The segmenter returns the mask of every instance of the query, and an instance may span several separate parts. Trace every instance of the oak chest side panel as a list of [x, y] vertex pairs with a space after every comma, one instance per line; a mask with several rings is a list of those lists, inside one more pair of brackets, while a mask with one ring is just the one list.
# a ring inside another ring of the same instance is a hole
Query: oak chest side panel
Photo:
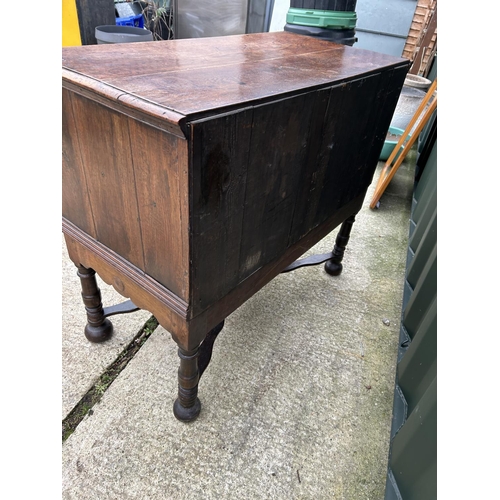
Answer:
[[188, 190], [189, 186], [188, 161], [188, 142], [174, 135], [134, 120], [129, 119], [131, 138], [131, 154], [133, 158], [141, 234], [144, 254], [144, 269], [147, 274], [155, 279], [179, 297], [187, 301], [189, 296], [189, 260], [190, 252], [188, 236], [189, 222]]
[[407, 66], [386, 70], [371, 77], [357, 79], [340, 86], [333, 87], [325, 116], [321, 147], [316, 168], [307, 182], [308, 188], [305, 202], [298, 206], [296, 217], [296, 225], [293, 232], [295, 238], [303, 236], [303, 230], [321, 223], [329, 217], [332, 211], [344, 205], [361, 193], [365, 193], [372, 180], [389, 125], [394, 112], [407, 70]]
[[406, 64], [335, 86], [301, 93], [296, 96], [246, 108], [242, 111], [191, 123], [192, 199], [192, 271], [197, 287], [192, 290], [192, 315], [196, 316], [211, 306], [252, 275], [273, 261], [355, 199], [364, 196], [373, 176], [379, 155], [407, 70]]
[[74, 94], [72, 98], [75, 119], [78, 123], [77, 132], [81, 156], [96, 233], [95, 238], [140, 269], [144, 269], [144, 263], [138, 215], [137, 198], [135, 191], [133, 160], [130, 153], [130, 140], [127, 120], [120, 114], [90, 100]]
[[[182, 299], [187, 299], [189, 286], [188, 266], [189, 256], [187, 232], [187, 177], [187, 141], [118, 112], [91, 99], [65, 90], [63, 97], [63, 109], [71, 110], [63, 114], [63, 130], [67, 130], [67, 144], [78, 144], [78, 149], [68, 147], [65, 160], [79, 175], [68, 175], [71, 169], [63, 169], [63, 216], [86, 233]], [[82, 214], [86, 214], [87, 220], [82, 221]]]

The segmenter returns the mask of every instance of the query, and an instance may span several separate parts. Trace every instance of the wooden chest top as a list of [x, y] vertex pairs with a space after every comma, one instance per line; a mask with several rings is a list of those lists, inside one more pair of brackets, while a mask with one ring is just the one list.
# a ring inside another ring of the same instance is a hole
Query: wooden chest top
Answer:
[[278, 32], [220, 37], [127, 44], [113, 44], [63, 48], [63, 80], [68, 84], [75, 84], [106, 97], [157, 115], [176, 125], [185, 117], [194, 119], [211, 112], [231, 109], [282, 96], [290, 95], [304, 89], [320, 88], [352, 79], [358, 75], [367, 75], [405, 60], [381, 54], [286, 32]]

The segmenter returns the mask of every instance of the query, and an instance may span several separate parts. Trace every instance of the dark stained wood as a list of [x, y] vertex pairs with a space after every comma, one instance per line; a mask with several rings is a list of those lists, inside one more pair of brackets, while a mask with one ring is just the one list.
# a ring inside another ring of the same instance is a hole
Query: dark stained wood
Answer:
[[290, 272], [304, 267], [315, 266], [319, 264], [324, 263], [329, 260], [331, 260], [333, 256], [333, 252], [329, 252], [322, 254], [317, 254], [302, 258], [295, 261], [290, 265], [283, 269], [282, 274]]
[[224, 320], [208, 332], [201, 345], [189, 350], [179, 348], [178, 353], [180, 360], [180, 366], [178, 372], [178, 397], [174, 403], [173, 411], [176, 418], [181, 421], [188, 422], [197, 418], [201, 410], [201, 402], [197, 396], [198, 392], [198, 385], [199, 381], [211, 360], [214, 343], [218, 335], [221, 331], [224, 325]]
[[291, 246], [281, 255], [273, 261], [265, 265], [246, 279], [242, 281], [220, 300], [215, 301], [213, 305], [188, 321], [189, 337], [189, 345], [193, 346], [202, 341], [207, 332], [239, 307], [255, 293], [267, 284], [308, 250], [322, 239], [351, 215], [359, 211], [363, 203], [364, 195], [360, 195], [359, 197], [341, 208], [322, 224], [313, 229], [295, 245]]
[[[377, 95], [378, 82], [380, 75], [355, 80], [344, 85], [332, 88], [326, 120], [326, 128], [323, 135], [324, 139], [320, 154], [320, 167], [317, 172], [312, 193], [309, 197], [304, 216], [310, 223], [316, 224], [328, 217], [331, 212], [366, 190], [370, 182], [369, 178], [363, 176], [366, 167], [366, 158], [372, 145], [372, 139], [375, 131], [369, 121], [369, 117]], [[318, 187], [322, 191], [318, 197]], [[390, 126], [387, 120], [386, 129]], [[372, 103], [368, 107], [367, 102]]]
[[200, 346], [198, 362], [199, 375], [200, 379], [208, 366], [211, 360], [214, 344], [217, 337], [223, 328], [224, 324], [224, 321], [222, 321], [207, 334]]
[[337, 235], [334, 247], [332, 253], [333, 254], [331, 259], [327, 261], [324, 267], [327, 273], [333, 276], [337, 276], [341, 274], [343, 268], [342, 263], [344, 253], [350, 237], [350, 233], [356, 216], [352, 215], [343, 223]]
[[267, 104], [255, 107], [251, 148], [252, 154], [249, 158], [247, 188], [244, 203], [244, 218], [241, 230], [240, 279], [244, 279], [256, 270], [271, 261], [286, 249], [292, 224], [296, 198], [303, 188], [303, 172], [309, 153], [316, 157], [316, 151], [308, 151], [309, 136], [315, 122], [323, 117], [312, 115], [314, 104], [318, 96], [315, 91], [280, 101], [279, 105], [271, 105]]
[[134, 304], [131, 300], [126, 300], [126, 301], [110, 306], [103, 308], [103, 313], [106, 318], [109, 318], [110, 316], [117, 315], [126, 314], [134, 312], [140, 310], [140, 308]]
[[80, 279], [82, 290], [82, 298], [87, 314], [87, 324], [84, 330], [86, 338], [90, 341], [96, 343], [103, 342], [111, 337], [113, 330], [112, 323], [105, 317], [102, 302], [100, 290], [97, 283], [94, 270], [80, 265], [78, 268], [78, 275]]
[[[307, 142], [307, 151], [306, 160], [303, 165], [300, 180], [300, 189], [297, 193], [292, 223], [289, 236], [289, 244], [304, 236], [312, 228], [316, 226], [325, 219], [320, 217], [318, 213], [319, 193], [323, 188], [323, 180], [328, 164], [327, 160], [332, 154], [333, 142], [328, 129], [333, 123], [341, 122], [341, 119], [334, 119], [343, 115], [331, 111], [334, 106], [330, 106], [331, 95], [334, 91], [334, 87], [316, 93], [316, 99], [313, 105], [312, 117], [316, 119], [311, 122]], [[330, 203], [334, 203], [334, 199], [330, 198]]]
[[[192, 249], [192, 280], [198, 284], [192, 290], [193, 314], [209, 306], [216, 297], [220, 298], [239, 282], [239, 265], [243, 211], [242, 210], [246, 187], [247, 165], [250, 152], [251, 127], [253, 110], [251, 109], [200, 122], [191, 123], [192, 135], [191, 143], [192, 147], [191, 156], [193, 164], [192, 230], [199, 244], [194, 245]], [[217, 279], [213, 280], [215, 274]]]
[[380, 88], [401, 88], [404, 72], [395, 76], [393, 71], [380, 86], [382, 75], [373, 75], [344, 84], [253, 107], [221, 118], [191, 123], [195, 133], [192, 142], [199, 148], [192, 151], [194, 164], [193, 227], [203, 244], [194, 246], [192, 254], [194, 281], [199, 284], [193, 291], [192, 315], [195, 316], [228, 293], [239, 283], [283, 253], [339, 209], [366, 192], [384, 139], [375, 130], [387, 130], [396, 101], [380, 93]]
[[178, 372], [178, 398], [174, 401], [173, 412], [175, 417], [181, 421], [188, 422], [197, 418], [201, 410], [201, 403], [197, 396], [198, 392], [198, 384], [200, 376], [198, 364], [199, 350], [199, 345], [191, 350], [187, 350], [179, 347], [178, 352], [180, 360], [180, 366]]
[[[179, 395], [173, 411], [180, 420], [194, 420], [201, 409], [196, 389], [201, 372], [198, 357], [209, 359], [213, 334], [226, 317], [336, 227], [352, 217], [361, 209], [410, 61], [284, 32], [201, 39], [64, 48], [63, 58], [63, 227], [70, 257], [78, 267], [95, 270], [103, 280], [138, 307], [149, 310], [180, 346]], [[345, 247], [343, 238], [337, 249]]]

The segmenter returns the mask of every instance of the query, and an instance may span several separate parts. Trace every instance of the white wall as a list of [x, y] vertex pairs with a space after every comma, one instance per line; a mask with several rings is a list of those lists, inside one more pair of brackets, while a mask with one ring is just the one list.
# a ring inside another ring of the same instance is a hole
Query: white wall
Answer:
[[290, 7], [290, 0], [274, 0], [274, 5], [269, 32], [283, 31], [284, 27], [286, 23], [286, 15]]

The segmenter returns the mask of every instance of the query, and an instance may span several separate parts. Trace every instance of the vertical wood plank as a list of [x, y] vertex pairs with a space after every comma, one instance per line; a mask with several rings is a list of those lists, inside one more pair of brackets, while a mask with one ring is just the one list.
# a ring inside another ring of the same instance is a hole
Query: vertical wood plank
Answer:
[[333, 87], [327, 114], [324, 141], [321, 156], [322, 167], [321, 192], [319, 196], [312, 198], [311, 210], [314, 204], [317, 212], [311, 214], [315, 224], [320, 223], [328, 217], [332, 210], [336, 209], [352, 197], [352, 191], [360, 192], [360, 180], [356, 171], [359, 154], [370, 145], [364, 140], [366, 113], [369, 108], [361, 97], [365, 88], [370, 85], [366, 80], [362, 80]]
[[95, 238], [141, 269], [144, 269], [144, 262], [138, 210], [127, 117], [101, 105], [75, 94], [73, 98], [75, 115], [78, 119], [79, 140], [81, 145], [81, 152], [96, 231]]
[[312, 116], [307, 146], [306, 160], [301, 172], [297, 198], [288, 243], [289, 247], [320, 223], [315, 217], [317, 206], [319, 202], [319, 194], [321, 190], [326, 167], [325, 161], [320, 161], [331, 146], [330, 142], [325, 142], [325, 130], [331, 125], [328, 111], [332, 89], [328, 88], [317, 92], [311, 106]]
[[[392, 78], [392, 71], [387, 71], [381, 74], [359, 79], [344, 85], [333, 87], [327, 114], [324, 141], [320, 161], [323, 166], [319, 178], [322, 193], [319, 198], [311, 197], [310, 212], [307, 216], [311, 224], [318, 224], [327, 218], [332, 210], [345, 204], [350, 200], [365, 192], [372, 180], [378, 159], [396, 102], [387, 97], [387, 81]], [[400, 87], [392, 93], [396, 99], [404, 80], [401, 70]], [[372, 103], [368, 107], [367, 102]]]
[[95, 237], [95, 230], [92, 217], [92, 211], [90, 203], [78, 137], [78, 132], [73, 111], [73, 103], [72, 94], [63, 88], [62, 95], [62, 181], [64, 188], [62, 191], [62, 216], [70, 220], [81, 229], [91, 236]]
[[189, 254], [187, 244], [188, 224], [182, 225], [182, 211], [187, 212], [187, 207], [182, 207], [186, 202], [187, 186], [180, 190], [183, 172], [187, 172], [187, 141], [131, 119], [129, 123], [131, 142], [131, 147], [135, 176], [144, 252], [144, 271], [186, 301], [188, 297], [188, 274]]
[[[365, 161], [368, 166], [377, 164], [386, 136], [389, 127], [402, 89], [407, 72], [407, 68], [390, 69], [382, 73], [379, 78], [373, 103], [367, 124], [367, 133], [371, 139], [371, 145], [367, 148]], [[363, 178], [363, 182], [368, 185], [372, 182], [375, 168], [364, 168], [360, 167]]]
[[192, 124], [193, 163], [192, 194], [192, 234], [197, 243], [192, 249], [192, 280], [199, 285], [193, 289], [193, 307], [203, 309], [216, 297], [221, 297], [239, 281], [238, 270], [243, 211], [243, 205], [247, 174], [247, 165], [250, 148], [251, 129], [253, 110], [249, 109], [236, 113], [222, 116]]
[[317, 95], [314, 91], [291, 98], [282, 100], [269, 105], [255, 106], [252, 130], [251, 155], [248, 167], [247, 181], [244, 205], [244, 217], [242, 226], [239, 268], [240, 281], [276, 257], [278, 253], [287, 248], [296, 200], [302, 188], [304, 166], [307, 162], [310, 144], [309, 140], [312, 116]]

